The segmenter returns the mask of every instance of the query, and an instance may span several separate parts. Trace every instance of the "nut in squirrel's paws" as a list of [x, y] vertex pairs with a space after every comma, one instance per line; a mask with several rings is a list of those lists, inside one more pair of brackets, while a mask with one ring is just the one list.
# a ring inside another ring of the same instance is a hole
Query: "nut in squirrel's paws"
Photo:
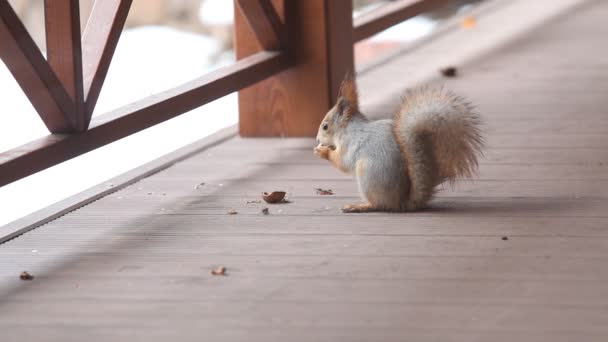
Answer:
[[320, 144], [314, 148], [314, 154], [322, 158], [327, 159], [329, 153], [332, 149], [331, 147], [324, 145]]

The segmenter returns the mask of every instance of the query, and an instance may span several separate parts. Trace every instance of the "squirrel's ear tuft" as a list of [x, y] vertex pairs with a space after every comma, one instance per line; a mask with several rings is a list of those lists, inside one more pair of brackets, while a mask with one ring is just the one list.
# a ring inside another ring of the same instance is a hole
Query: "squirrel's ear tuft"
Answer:
[[348, 73], [342, 83], [340, 88], [338, 100], [338, 106], [341, 113], [350, 116], [355, 113], [359, 111], [358, 104], [358, 92], [355, 80], [352, 74]]

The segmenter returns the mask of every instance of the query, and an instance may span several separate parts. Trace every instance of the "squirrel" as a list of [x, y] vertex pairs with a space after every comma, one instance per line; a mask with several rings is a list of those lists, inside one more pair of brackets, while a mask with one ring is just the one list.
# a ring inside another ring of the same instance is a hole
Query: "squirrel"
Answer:
[[343, 206], [342, 211], [347, 213], [381, 211], [413, 211], [425, 208], [436, 192], [437, 186], [445, 182], [452, 184], [458, 179], [470, 178], [476, 173], [484, 142], [481, 132], [481, 119], [467, 100], [442, 87], [436, 88], [425, 86], [406, 91], [401, 104], [393, 118], [373, 121], [368, 119], [360, 112], [357, 86], [352, 75], [347, 75], [341, 85], [336, 103], [329, 111], [321, 122], [316, 139], [319, 143], [314, 149], [315, 154], [328, 161], [339, 170], [356, 176], [360, 195], [364, 203]]

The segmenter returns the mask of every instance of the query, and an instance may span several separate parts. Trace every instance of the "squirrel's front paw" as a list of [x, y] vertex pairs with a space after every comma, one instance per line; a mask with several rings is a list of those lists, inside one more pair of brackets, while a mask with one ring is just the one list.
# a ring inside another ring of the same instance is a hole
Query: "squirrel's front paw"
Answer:
[[324, 159], [328, 159], [329, 153], [331, 149], [327, 146], [325, 146], [320, 144], [314, 148], [314, 154]]

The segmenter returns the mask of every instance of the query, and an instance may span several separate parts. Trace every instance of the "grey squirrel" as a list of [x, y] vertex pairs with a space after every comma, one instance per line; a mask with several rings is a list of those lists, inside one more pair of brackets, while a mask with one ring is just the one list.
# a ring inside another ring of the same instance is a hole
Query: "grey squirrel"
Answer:
[[342, 83], [337, 102], [321, 122], [317, 136], [318, 145], [314, 150], [315, 154], [330, 161], [337, 169], [356, 176], [360, 194], [365, 203], [343, 206], [343, 212], [395, 211], [412, 211], [424, 208], [435, 193], [437, 186], [444, 182], [452, 183], [461, 178], [469, 178], [477, 171], [478, 157], [482, 153], [483, 141], [480, 128], [481, 120], [468, 101], [442, 88], [420, 87], [406, 92], [401, 105], [392, 119], [370, 121], [359, 110], [358, 91], [354, 78], [348, 75]]

